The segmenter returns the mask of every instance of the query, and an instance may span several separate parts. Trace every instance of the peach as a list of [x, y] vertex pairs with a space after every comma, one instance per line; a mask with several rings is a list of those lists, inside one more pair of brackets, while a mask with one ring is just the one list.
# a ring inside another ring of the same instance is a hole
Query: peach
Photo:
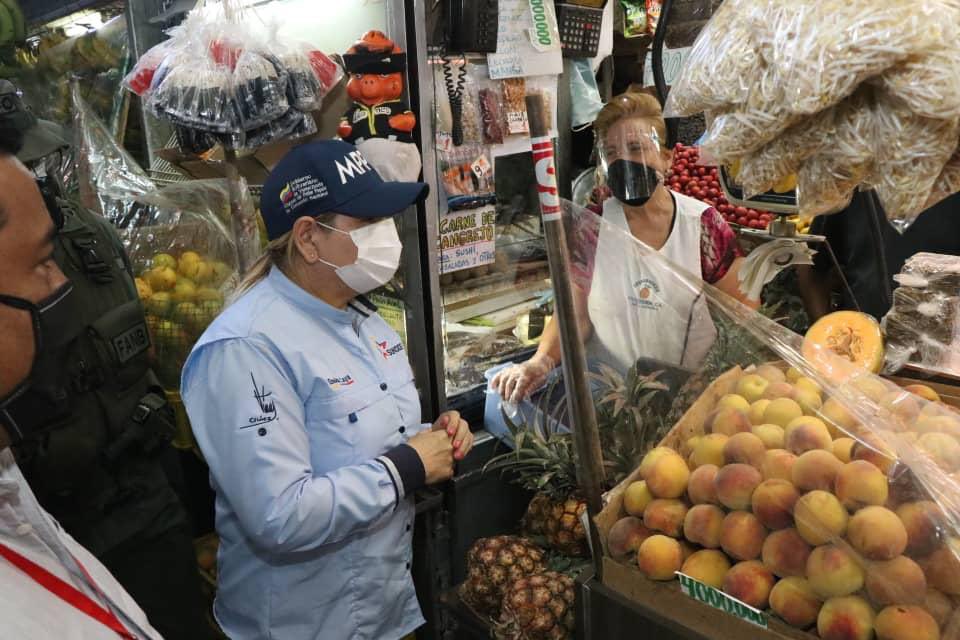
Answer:
[[662, 457], [670, 455], [676, 455], [676, 452], [672, 448], [664, 446], [659, 446], [652, 449], [644, 455], [639, 468], [639, 475], [641, 479], [646, 479], [647, 474], [654, 463]]
[[778, 398], [771, 401], [764, 411], [763, 418], [763, 423], [771, 423], [785, 428], [789, 423], [803, 415], [803, 411], [799, 404], [789, 398]]
[[815, 546], [823, 545], [844, 534], [847, 528], [849, 517], [846, 511], [835, 496], [825, 491], [816, 490], [799, 497], [794, 509], [794, 518], [797, 530], [803, 539], [808, 543]]
[[670, 453], [661, 456], [649, 466], [644, 478], [652, 495], [658, 498], [677, 498], [683, 495], [687, 487], [690, 471], [682, 457], [675, 453]]
[[867, 433], [859, 435], [859, 440], [854, 445], [851, 456], [853, 460], [865, 460], [872, 463], [885, 474], [888, 474], [896, 458], [896, 457], [885, 443], [875, 433]]
[[960, 538], [951, 538], [936, 549], [929, 555], [919, 560], [919, 564], [923, 567], [926, 576], [928, 585], [933, 588], [952, 596], [960, 596], [960, 557]]
[[640, 545], [637, 556], [638, 568], [651, 580], [665, 581], [673, 579], [675, 572], [681, 568], [683, 563], [682, 550], [679, 541], [663, 535], [652, 535]]
[[908, 538], [906, 552], [915, 556], [921, 556], [931, 553], [939, 542], [940, 532], [943, 526], [943, 514], [938, 505], [930, 500], [904, 503], [897, 508], [896, 513], [906, 529]]
[[752, 403], [750, 408], [749, 417], [753, 425], [763, 424], [763, 418], [765, 410], [771, 401], [768, 399], [761, 399]]
[[888, 606], [877, 615], [875, 621], [875, 630], [878, 640], [940, 640], [940, 630], [936, 621], [923, 607], [912, 605], [898, 605], [896, 606]]
[[758, 561], [745, 561], [735, 565], [727, 572], [723, 582], [723, 591], [729, 595], [755, 608], [762, 610], [767, 608], [770, 593], [775, 583], [775, 578], [771, 572]]
[[691, 555], [697, 551], [697, 548], [692, 544], [683, 539], [679, 540], [681, 549], [683, 562], [685, 562]]
[[687, 494], [690, 501], [694, 504], [719, 504], [714, 483], [717, 474], [719, 470], [716, 465], [709, 464], [698, 467], [691, 473], [687, 489]]
[[723, 449], [729, 436], [722, 434], [717, 433], [705, 435], [690, 454], [690, 461], [693, 467], [697, 468], [701, 466], [711, 464], [719, 467], [724, 464]]
[[623, 499], [623, 505], [625, 510], [628, 514], [633, 516], [642, 517], [645, 510], [649, 503], [654, 499], [645, 481], [635, 481], [630, 484], [624, 492]]
[[870, 506], [862, 509], [851, 517], [847, 531], [847, 537], [849, 541], [856, 550], [867, 558], [873, 560], [890, 560], [902, 554], [906, 548], [907, 542], [907, 532], [902, 522], [893, 511], [880, 506]]
[[676, 538], [680, 537], [683, 525], [688, 509], [685, 503], [676, 499], [653, 499], [644, 511], [643, 522], [646, 527], [652, 531], [660, 533]]
[[716, 506], [707, 504], [698, 504], [689, 509], [684, 520], [683, 531], [684, 537], [691, 542], [709, 549], [715, 549], [720, 547], [721, 537], [725, 515], [723, 510]]
[[816, 622], [818, 614], [823, 603], [805, 579], [801, 577], [794, 576], [781, 580], [774, 585], [769, 597], [769, 604], [771, 609], [788, 624], [801, 629], [806, 628]]
[[905, 424], [911, 424], [916, 420], [920, 413], [921, 408], [920, 403], [917, 398], [908, 393], [899, 390], [887, 393], [881, 400], [880, 405]]
[[832, 446], [832, 450], [835, 456], [843, 463], [850, 463], [852, 451], [855, 441], [851, 438], [842, 437], [834, 440]]
[[816, 490], [831, 491], [834, 487], [836, 478], [844, 465], [829, 451], [821, 449], [814, 449], [804, 453], [798, 457], [792, 469], [792, 480], [797, 489], [802, 492]]
[[930, 402], [940, 402], [941, 399], [939, 395], [935, 390], [928, 386], [920, 384], [913, 384], [904, 387], [905, 390]]
[[937, 622], [941, 628], [945, 627], [950, 619], [952, 612], [954, 608], [953, 603], [946, 595], [936, 589], [928, 588], [925, 593], [922, 606]]
[[708, 431], [711, 433], [717, 433], [729, 436], [741, 432], [750, 431], [752, 425], [747, 413], [737, 409], [729, 408], [722, 408], [714, 412], [707, 422]]
[[820, 610], [817, 620], [817, 630], [821, 640], [871, 640], [873, 636], [875, 613], [868, 603], [862, 598], [855, 596], [846, 596], [828, 599]]
[[760, 472], [752, 466], [738, 463], [724, 466], [718, 472], [715, 479], [715, 485], [717, 496], [721, 504], [730, 509], [749, 509], [753, 492], [763, 479]]
[[721, 589], [725, 577], [731, 566], [729, 560], [722, 552], [710, 549], [693, 552], [682, 565], [681, 572], [701, 582], [717, 589]]
[[758, 437], [764, 445], [766, 449], [783, 449], [785, 441], [784, 430], [779, 426], [771, 424], [761, 424], [753, 427], [752, 434]]
[[766, 452], [761, 468], [763, 478], [766, 480], [777, 478], [792, 481], [792, 468], [797, 457], [783, 449], [774, 449]]
[[867, 566], [865, 584], [867, 592], [872, 602], [880, 607], [895, 604], [923, 604], [927, 588], [925, 575], [921, 567], [915, 562], [905, 556], [899, 556], [893, 560], [871, 563]]
[[800, 406], [806, 416], [815, 416], [820, 410], [822, 406], [822, 400], [819, 394], [804, 388], [797, 388], [793, 397]]
[[876, 505], [884, 505], [888, 497], [888, 480], [879, 469], [869, 462], [862, 460], [856, 460], [843, 465], [836, 477], [835, 490], [835, 495], [848, 510], [855, 511], [865, 506]]
[[772, 532], [763, 543], [761, 554], [762, 562], [778, 577], [806, 576], [806, 563], [812, 549], [800, 536], [793, 527]]
[[838, 597], [853, 594], [863, 587], [865, 578], [863, 569], [856, 558], [844, 548], [837, 545], [832, 544], [817, 547], [813, 550], [808, 558], [806, 568], [806, 576], [811, 586], [817, 594], [824, 598]]
[[685, 443], [683, 449], [683, 453], [689, 456], [690, 453], [698, 446], [702, 439], [702, 436], [695, 436], [688, 439]]
[[793, 484], [785, 480], [779, 479], [771, 479], [763, 482], [756, 488], [752, 496], [752, 511], [763, 525], [774, 530], [789, 527], [793, 524], [793, 508], [800, 496]]
[[915, 431], [920, 434], [931, 433], [944, 433], [956, 437], [960, 437], [960, 420], [946, 415], [940, 416], [921, 416], [917, 421], [914, 426]]
[[762, 397], [772, 400], [784, 398], [793, 398], [796, 390], [792, 384], [785, 382], [774, 382], [769, 384], [765, 390]]
[[834, 438], [844, 435], [853, 435], [858, 426], [858, 421], [847, 409], [844, 405], [836, 399], [830, 398], [824, 403], [819, 415], [821, 416]]
[[766, 447], [761, 439], [752, 433], [744, 432], [735, 434], [729, 438], [724, 447], [724, 458], [726, 464], [731, 464], [738, 463], [747, 464], [759, 469], [766, 452]]
[[941, 640], [960, 640], [960, 609], [956, 609], [951, 615], [947, 623], [944, 627], [941, 637]]
[[752, 560], [760, 557], [764, 540], [767, 532], [756, 516], [746, 511], [733, 511], [723, 519], [721, 534], [721, 546], [728, 555], [736, 560]]
[[781, 369], [773, 365], [764, 364], [757, 367], [755, 374], [763, 378], [771, 383], [780, 383], [788, 381], [785, 374]]
[[799, 390], [805, 390], [817, 395], [818, 397], [822, 395], [822, 388], [820, 384], [810, 377], [802, 377], [791, 383]]
[[608, 534], [608, 546], [611, 556], [618, 559], [626, 556], [632, 552], [636, 552], [641, 543], [652, 534], [643, 524], [639, 518], [632, 516], [627, 516], [617, 521], [611, 528]]
[[750, 403], [755, 402], [763, 397], [765, 391], [771, 382], [757, 374], [749, 374], [742, 377], [738, 382], [736, 388], [736, 393]]
[[718, 409], [727, 408], [735, 409], [748, 414], [750, 407], [750, 403], [744, 396], [736, 394], [727, 394], [720, 399], [717, 405]]
[[785, 448], [792, 453], [799, 455], [811, 450], [820, 449], [832, 451], [832, 438], [825, 424], [818, 418], [810, 416], [803, 416], [792, 421], [785, 427]]
[[899, 389], [892, 383], [888, 383], [877, 377], [872, 375], [864, 375], [855, 380], [853, 384], [856, 388], [866, 396], [875, 402], [879, 403], [887, 395], [892, 391]]
[[960, 469], [960, 443], [953, 437], [944, 433], [926, 433], [919, 437], [917, 445], [920, 449], [924, 450], [940, 468], [950, 473]]

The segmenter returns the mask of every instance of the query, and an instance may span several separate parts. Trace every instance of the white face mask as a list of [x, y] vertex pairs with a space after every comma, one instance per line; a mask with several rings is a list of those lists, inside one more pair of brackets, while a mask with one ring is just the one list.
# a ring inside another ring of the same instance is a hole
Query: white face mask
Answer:
[[393, 277], [399, 267], [402, 245], [393, 219], [386, 219], [379, 222], [348, 232], [317, 222], [318, 225], [339, 233], [350, 236], [358, 251], [357, 259], [353, 264], [338, 266], [321, 259], [319, 261], [335, 269], [338, 277], [349, 287], [359, 294], [364, 294], [388, 283]]

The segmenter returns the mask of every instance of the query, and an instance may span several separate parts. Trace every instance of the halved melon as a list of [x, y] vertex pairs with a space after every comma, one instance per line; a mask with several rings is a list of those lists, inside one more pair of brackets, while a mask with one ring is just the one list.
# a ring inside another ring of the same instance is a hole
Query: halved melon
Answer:
[[851, 311], [839, 311], [824, 316], [813, 325], [805, 335], [802, 348], [802, 355], [826, 375], [832, 379], [839, 380], [864, 370], [877, 374], [882, 367], [884, 359], [884, 348], [881, 327], [873, 317], [863, 313]]

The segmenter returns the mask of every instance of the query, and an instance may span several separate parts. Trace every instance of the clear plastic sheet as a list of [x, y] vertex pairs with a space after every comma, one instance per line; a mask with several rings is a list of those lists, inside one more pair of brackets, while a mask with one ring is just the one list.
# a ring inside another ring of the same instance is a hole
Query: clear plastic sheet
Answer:
[[[937, 401], [914, 394], [872, 374], [841, 355], [851, 345], [809, 341], [744, 306], [633, 238], [618, 216], [595, 214], [564, 202], [563, 213], [579, 328], [585, 342], [590, 380], [610, 490], [597, 521], [603, 553], [636, 569], [636, 579], [670, 580], [680, 570], [803, 629], [818, 624], [822, 636], [835, 625], [851, 624], [845, 606], [870, 614], [855, 618], [859, 637], [871, 637], [875, 624], [901, 624], [934, 637], [957, 615], [955, 602], [944, 596], [933, 615], [922, 608], [929, 588], [948, 595], [960, 595], [960, 413]], [[802, 620], [770, 593], [787, 576], [813, 596]], [[548, 445], [558, 449], [569, 436], [559, 429], [549, 435]], [[853, 321], [844, 329], [855, 342], [866, 336]], [[708, 550], [718, 562], [706, 569], [700, 561]], [[532, 421], [525, 418], [513, 430], [522, 433]], [[695, 555], [684, 555], [680, 542], [692, 546]]]
[[900, 286], [894, 291], [893, 307], [882, 322], [887, 341], [887, 355], [886, 368], [891, 372], [896, 371], [909, 362], [918, 364], [926, 368], [960, 376], [960, 257], [947, 255], [920, 253], [910, 258], [895, 279]]
[[[960, 110], [960, 77], [955, 72], [955, 62], [960, 54], [960, 5], [954, 0], [909, 0], [796, 3], [780, 0], [724, 3], [698, 38], [679, 80], [672, 88], [664, 113], [669, 117], [706, 113], [708, 126], [702, 147], [718, 161], [730, 166], [739, 160], [746, 168], [746, 191], [757, 194], [795, 173], [806, 186], [799, 195], [801, 209], [808, 215], [834, 212], [849, 202], [856, 187], [876, 188], [889, 218], [901, 233], [932, 202], [940, 201], [956, 183], [943, 167], [956, 149], [956, 130]], [[865, 131], [874, 138], [873, 157], [865, 160], [859, 152]], [[841, 115], [837, 111], [849, 109], [851, 99], [863, 113]], [[833, 118], [833, 136], [814, 135], [828, 132]], [[834, 150], [834, 137], [845, 143]]]
[[183, 24], [171, 31], [171, 39], [145, 53], [125, 80], [125, 87], [142, 97], [154, 115], [192, 133], [178, 136], [196, 151], [210, 135], [228, 149], [254, 149], [281, 139], [309, 135], [317, 132], [310, 113], [320, 107], [324, 97], [343, 78], [343, 71], [331, 58], [303, 43], [281, 41], [275, 29], [268, 29], [265, 36], [253, 27], [258, 18], [254, 10], [238, 0], [203, 3], [189, 14]]
[[[238, 252], [226, 222], [230, 219], [229, 196], [225, 182], [220, 179], [171, 185], [142, 195], [136, 200], [145, 210], [136, 225], [121, 230], [120, 234], [133, 266], [137, 287], [146, 312], [146, 318], [152, 341], [151, 364], [165, 388], [177, 388], [184, 360], [198, 337], [221, 310], [238, 282]], [[253, 206], [249, 201], [245, 204], [252, 214]]]

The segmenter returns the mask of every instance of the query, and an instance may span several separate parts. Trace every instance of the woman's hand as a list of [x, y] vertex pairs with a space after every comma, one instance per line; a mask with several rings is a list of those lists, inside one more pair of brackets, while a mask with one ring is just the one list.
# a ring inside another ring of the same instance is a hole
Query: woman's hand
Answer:
[[524, 363], [514, 365], [498, 373], [491, 382], [491, 387], [499, 393], [504, 401], [515, 404], [528, 396], [535, 390], [544, 384], [550, 371], [556, 367], [557, 363], [549, 355], [537, 354], [532, 358]]
[[455, 460], [462, 460], [472, 448], [474, 441], [474, 437], [467, 422], [461, 418], [459, 412], [455, 411], [448, 411], [441, 415], [432, 427], [432, 431], [445, 431], [452, 442], [452, 446], [454, 451], [453, 456]]
[[427, 485], [434, 484], [448, 480], [453, 476], [453, 448], [450, 439], [445, 433], [432, 430], [430, 431], [421, 431], [409, 439], [406, 444], [414, 449], [422, 462], [425, 472], [425, 481]]

